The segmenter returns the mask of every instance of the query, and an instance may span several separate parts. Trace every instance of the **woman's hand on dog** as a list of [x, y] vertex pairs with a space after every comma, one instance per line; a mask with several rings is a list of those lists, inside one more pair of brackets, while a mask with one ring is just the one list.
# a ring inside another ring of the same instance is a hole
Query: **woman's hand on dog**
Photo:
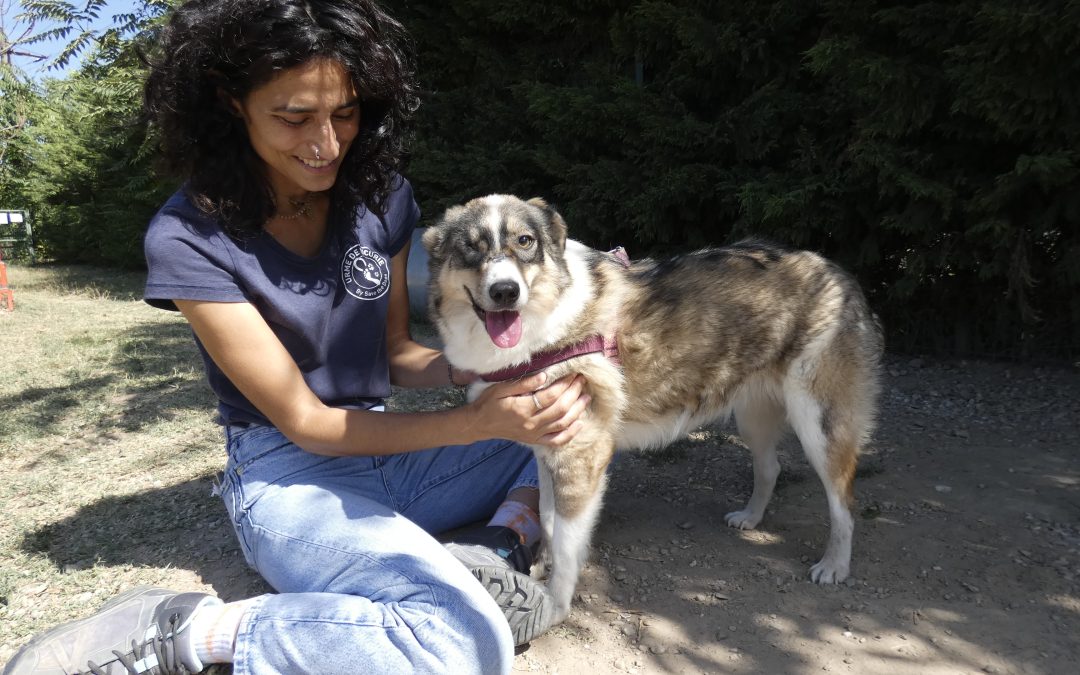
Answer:
[[483, 431], [486, 438], [504, 438], [528, 444], [562, 446], [569, 442], [582, 428], [585, 410], [591, 398], [584, 390], [584, 378], [577, 375], [568, 375], [543, 388], [547, 376], [543, 372], [518, 380], [494, 384], [486, 389], [470, 405], [474, 410], [473, 422]]

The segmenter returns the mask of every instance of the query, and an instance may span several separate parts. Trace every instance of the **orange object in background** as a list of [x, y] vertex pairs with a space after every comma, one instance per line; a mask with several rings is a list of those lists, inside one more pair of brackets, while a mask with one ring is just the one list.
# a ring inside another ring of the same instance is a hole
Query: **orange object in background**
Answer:
[[9, 288], [6, 273], [6, 266], [2, 258], [2, 254], [0, 254], [0, 307], [6, 305], [7, 311], [13, 311], [14, 307], [13, 291]]

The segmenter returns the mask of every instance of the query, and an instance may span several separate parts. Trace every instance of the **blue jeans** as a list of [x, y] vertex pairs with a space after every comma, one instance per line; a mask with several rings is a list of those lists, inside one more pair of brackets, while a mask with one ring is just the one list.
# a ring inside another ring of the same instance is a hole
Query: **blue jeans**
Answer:
[[241, 623], [233, 659], [236, 675], [276, 673], [331, 675], [335, 673], [507, 673], [512, 668], [513, 639], [500, 609], [473, 576], [430, 535], [490, 517], [512, 488], [538, 485], [535, 463], [528, 448], [508, 441], [489, 441], [467, 446], [449, 446], [413, 453], [372, 457], [329, 457], [306, 453], [271, 426], [225, 427], [229, 456], [222, 493], [246, 559], [278, 593], [257, 597]]

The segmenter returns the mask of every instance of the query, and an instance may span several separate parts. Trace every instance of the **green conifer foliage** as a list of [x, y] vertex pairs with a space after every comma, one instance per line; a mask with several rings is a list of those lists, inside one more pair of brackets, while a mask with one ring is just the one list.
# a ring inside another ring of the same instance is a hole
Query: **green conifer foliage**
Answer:
[[750, 234], [821, 251], [857, 274], [883, 317], [893, 349], [1057, 359], [1080, 354], [1080, 86], [1080, 3], [1075, 0], [956, 0], [949, 2], [906, 2], [878, 0], [748, 0], [737, 4], [703, 0], [460, 0], [432, 1], [388, 2], [413, 33], [419, 53], [419, 73], [427, 89], [410, 171], [429, 215], [452, 203], [493, 190], [545, 196], [565, 212], [574, 236], [598, 247], [624, 243], [637, 256], [729, 241]]
[[35, 241], [43, 257], [65, 262], [77, 262], [120, 267], [143, 266], [142, 235], [150, 218], [175, 188], [175, 182], [163, 179], [154, 171], [154, 144], [148, 140], [145, 127], [137, 123], [141, 100], [142, 71], [133, 58], [116, 60], [105, 67], [87, 67], [65, 79], [46, 82], [43, 96], [37, 101], [26, 133], [15, 142], [25, 168], [13, 181], [13, 187], [32, 207]]
[[[36, 27], [26, 44], [35, 45], [51, 38], [68, 40], [67, 45], [49, 62], [52, 67], [68, 66], [83, 57], [80, 67], [64, 78], [29, 84], [23, 91], [6, 89], [0, 97], [0, 116], [16, 104], [25, 109], [25, 124], [7, 137], [0, 169], [0, 196], [31, 212], [35, 243], [40, 259], [124, 267], [143, 266], [142, 235], [150, 218], [175, 188], [175, 182], [154, 172], [154, 143], [139, 120], [144, 69], [136, 48], [147, 50], [154, 44], [153, 30], [174, 0], [140, 0], [125, 5], [123, 13], [109, 15], [108, 0], [94, 0], [73, 4], [57, 0], [21, 2], [26, 21]], [[100, 16], [111, 16], [111, 24], [98, 28], [92, 26]]]
[[[573, 236], [597, 247], [626, 245], [636, 257], [682, 250], [754, 235], [820, 251], [857, 274], [884, 320], [892, 350], [1055, 359], [1080, 355], [1080, 0], [743, 0], [383, 0], [413, 34], [424, 93], [408, 171], [429, 219], [451, 204], [493, 191], [548, 198], [567, 216]], [[153, 141], [129, 121], [137, 113], [141, 70], [130, 49], [139, 39], [153, 45], [152, 27], [172, 0], [143, 0], [97, 43], [82, 38], [79, 7], [54, 0], [28, 3], [69, 28], [75, 51], [95, 46], [101, 57], [67, 81], [38, 91], [3, 72], [0, 120], [28, 120], [1, 140], [0, 197], [31, 209], [48, 253], [59, 259], [139, 265], [141, 229], [174, 185], [153, 173]]]

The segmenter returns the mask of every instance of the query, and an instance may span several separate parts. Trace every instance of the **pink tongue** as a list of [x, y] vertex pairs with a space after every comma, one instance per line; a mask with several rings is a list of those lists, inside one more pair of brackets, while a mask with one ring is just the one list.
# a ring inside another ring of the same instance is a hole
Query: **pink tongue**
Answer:
[[521, 322], [519, 313], [515, 311], [487, 311], [485, 317], [486, 329], [493, 343], [500, 348], [511, 348], [519, 343], [521, 336]]

